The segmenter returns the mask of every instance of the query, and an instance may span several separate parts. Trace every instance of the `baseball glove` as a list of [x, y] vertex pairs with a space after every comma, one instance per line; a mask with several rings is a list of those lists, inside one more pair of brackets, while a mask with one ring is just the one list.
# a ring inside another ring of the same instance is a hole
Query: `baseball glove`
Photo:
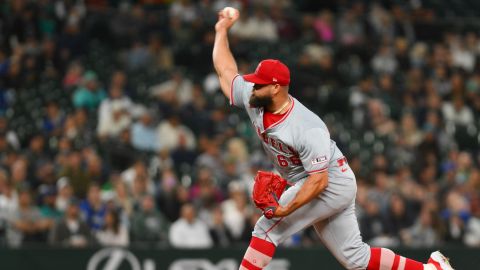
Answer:
[[279, 206], [278, 201], [280, 197], [284, 191], [287, 185], [287, 181], [279, 176], [271, 172], [259, 171], [258, 170], [255, 180], [252, 196], [256, 207], [262, 210], [266, 218], [272, 218], [276, 208]]

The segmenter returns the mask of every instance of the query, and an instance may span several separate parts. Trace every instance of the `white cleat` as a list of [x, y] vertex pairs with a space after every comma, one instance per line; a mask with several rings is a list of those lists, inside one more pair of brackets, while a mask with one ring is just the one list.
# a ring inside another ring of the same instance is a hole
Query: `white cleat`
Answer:
[[430, 264], [434, 266], [437, 270], [454, 270], [450, 264], [448, 258], [438, 251], [436, 251], [432, 253], [428, 261], [428, 264]]

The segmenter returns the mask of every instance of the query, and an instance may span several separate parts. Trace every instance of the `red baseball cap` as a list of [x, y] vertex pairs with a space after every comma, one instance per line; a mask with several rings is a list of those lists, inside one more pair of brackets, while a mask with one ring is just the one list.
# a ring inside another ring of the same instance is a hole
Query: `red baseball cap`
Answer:
[[257, 67], [254, 73], [249, 74], [242, 76], [246, 81], [251, 82], [257, 84], [278, 84], [284, 86], [289, 85], [290, 81], [290, 72], [287, 66], [280, 61], [275, 59], [267, 59], [260, 62]]

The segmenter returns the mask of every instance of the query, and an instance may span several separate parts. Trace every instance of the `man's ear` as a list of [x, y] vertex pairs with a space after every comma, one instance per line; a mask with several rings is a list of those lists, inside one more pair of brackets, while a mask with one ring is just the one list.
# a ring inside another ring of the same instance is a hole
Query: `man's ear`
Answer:
[[272, 95], [276, 95], [280, 92], [281, 88], [282, 87], [278, 84], [275, 84], [274, 86], [273, 84]]

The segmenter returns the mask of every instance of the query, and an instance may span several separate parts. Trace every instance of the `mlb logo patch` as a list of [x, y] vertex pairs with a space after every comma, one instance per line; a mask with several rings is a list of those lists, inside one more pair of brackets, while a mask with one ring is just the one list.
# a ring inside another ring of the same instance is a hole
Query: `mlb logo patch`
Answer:
[[323, 163], [327, 161], [327, 157], [325, 156], [320, 156], [322, 157], [315, 158], [311, 160], [312, 165], [315, 165]]

